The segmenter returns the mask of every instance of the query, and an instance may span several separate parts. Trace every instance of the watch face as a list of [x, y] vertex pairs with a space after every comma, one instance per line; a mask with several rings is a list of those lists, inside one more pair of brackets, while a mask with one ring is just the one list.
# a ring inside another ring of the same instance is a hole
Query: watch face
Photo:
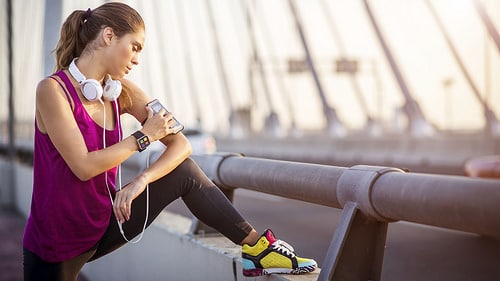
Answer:
[[143, 150], [148, 146], [150, 145], [150, 142], [148, 137], [146, 136], [142, 136], [144, 137], [139, 138], [137, 141], [141, 150]]

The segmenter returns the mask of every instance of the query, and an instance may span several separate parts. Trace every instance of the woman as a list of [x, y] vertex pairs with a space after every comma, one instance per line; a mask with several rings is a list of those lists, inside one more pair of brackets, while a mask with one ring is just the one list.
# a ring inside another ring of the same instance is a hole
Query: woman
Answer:
[[[271, 273], [300, 273], [313, 271], [317, 265], [314, 260], [297, 257], [289, 245], [275, 238], [269, 229], [261, 235], [238, 213], [230, 202], [189, 157], [192, 148], [182, 133], [173, 134], [173, 115], [162, 110], [155, 115], [146, 105], [151, 99], [133, 83], [123, 78], [137, 64], [145, 39], [145, 28], [143, 20], [136, 10], [122, 3], [107, 3], [95, 9], [74, 11], [64, 22], [56, 49], [57, 73], [40, 81], [36, 91], [36, 110], [34, 152], [34, 178], [32, 204], [23, 239], [24, 267], [25, 280], [76, 280], [80, 270], [86, 262], [96, 259], [118, 248], [143, 231], [144, 224], [149, 225], [165, 206], [181, 196], [194, 215], [223, 234], [235, 243], [242, 245], [243, 270], [245, 275], [254, 276]], [[158, 160], [122, 188], [115, 187], [117, 166], [137, 151], [145, 149], [148, 144], [158, 140], [168, 147]], [[131, 136], [121, 137], [119, 115], [129, 113], [144, 125]], [[145, 188], [149, 185], [150, 200], [147, 205]], [[146, 207], [150, 216], [145, 219]]]

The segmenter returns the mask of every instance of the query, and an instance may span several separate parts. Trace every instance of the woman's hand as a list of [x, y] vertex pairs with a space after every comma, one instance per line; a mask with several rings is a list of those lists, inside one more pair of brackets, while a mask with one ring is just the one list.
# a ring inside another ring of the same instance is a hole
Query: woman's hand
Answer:
[[113, 206], [113, 211], [117, 220], [121, 223], [130, 220], [131, 211], [131, 207], [132, 201], [136, 198], [143, 192], [146, 187], [147, 183], [142, 177], [138, 177], [131, 182], [127, 185], [123, 187], [120, 191], [116, 192], [115, 198]]
[[148, 113], [148, 116], [141, 131], [148, 136], [151, 142], [161, 139], [166, 136], [173, 133], [175, 131], [171, 127], [176, 123], [173, 119], [173, 113], [168, 113], [162, 108], [157, 114], [153, 114], [153, 110], [149, 107], [145, 107]]

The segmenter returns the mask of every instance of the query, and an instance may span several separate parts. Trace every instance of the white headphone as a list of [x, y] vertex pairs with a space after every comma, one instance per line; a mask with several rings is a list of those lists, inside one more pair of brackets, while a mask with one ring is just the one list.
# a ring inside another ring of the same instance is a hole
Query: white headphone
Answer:
[[121, 93], [122, 89], [121, 81], [117, 80], [112, 80], [110, 76], [106, 74], [106, 79], [104, 89], [98, 81], [94, 79], [87, 79], [80, 71], [77, 67], [75, 61], [79, 58], [74, 58], [70, 64], [69, 69], [70, 74], [76, 79], [81, 86], [82, 93], [87, 100], [91, 101], [100, 100], [102, 97], [105, 100], [112, 101], [117, 99]]

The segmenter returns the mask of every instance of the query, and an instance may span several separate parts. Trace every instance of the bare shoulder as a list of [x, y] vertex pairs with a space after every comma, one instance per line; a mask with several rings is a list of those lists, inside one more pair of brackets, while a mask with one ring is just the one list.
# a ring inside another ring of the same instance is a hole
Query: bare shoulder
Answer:
[[127, 79], [121, 80], [123, 86], [124, 92], [123, 94], [127, 96], [129, 100], [129, 105], [125, 109], [126, 112], [131, 114], [137, 118], [140, 121], [144, 120], [147, 115], [145, 108], [146, 104], [152, 99], [146, 94], [146, 92], [140, 88], [137, 84]]
[[140, 88], [137, 84], [127, 79], [122, 79], [124, 80], [121, 80], [125, 94], [129, 98], [132, 105], [137, 104], [141, 104], [148, 101], [150, 99], [144, 90]]
[[36, 91], [38, 96], [39, 95], [47, 95], [54, 92], [55, 91], [57, 91], [60, 87], [56, 81], [53, 79], [48, 77], [43, 79], [37, 84]]
[[36, 102], [38, 106], [44, 104], [48, 106], [53, 105], [54, 101], [60, 99], [58, 98], [66, 99], [65, 96], [64, 91], [57, 81], [51, 78], [46, 78], [42, 79], [37, 85], [36, 90]]
[[72, 101], [68, 104], [68, 99], [65, 94], [63, 89], [57, 81], [51, 78], [45, 78], [37, 84], [36, 91], [36, 114], [38, 127], [42, 132], [46, 132], [48, 123], [53, 125], [65, 119], [66, 116], [72, 116]]

